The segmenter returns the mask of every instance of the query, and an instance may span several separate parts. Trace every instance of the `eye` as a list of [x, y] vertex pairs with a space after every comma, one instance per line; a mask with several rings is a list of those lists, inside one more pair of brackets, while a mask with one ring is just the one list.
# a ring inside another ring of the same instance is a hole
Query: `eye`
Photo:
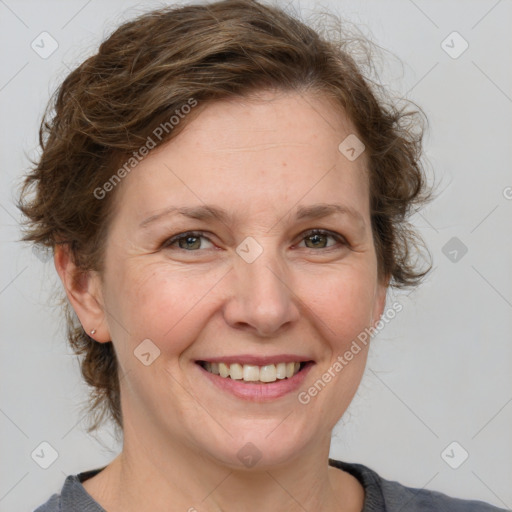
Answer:
[[321, 249], [333, 247], [337, 243], [332, 243], [328, 246], [328, 239], [331, 239], [343, 245], [348, 245], [345, 239], [339, 234], [324, 230], [319, 229], [315, 229], [307, 232], [303, 235], [303, 240], [307, 248], [314, 249], [320, 248]]
[[[206, 237], [204, 232], [195, 231], [191, 231], [178, 234], [164, 241], [161, 248], [175, 248], [184, 250], [189, 252], [193, 252], [202, 249], [207, 249], [215, 247], [211, 241]], [[336, 233], [319, 229], [314, 229], [303, 234], [302, 242], [303, 240], [307, 249], [328, 249], [337, 245], [336, 243], [346, 246], [349, 246], [344, 237]], [[204, 239], [210, 246], [205, 247], [201, 244]], [[334, 240], [334, 243], [329, 243], [329, 239]]]
[[[162, 248], [168, 248], [176, 245], [177, 242], [177, 249], [182, 249], [188, 251], [194, 251], [198, 249], [202, 249], [214, 247], [207, 237], [205, 237], [203, 232], [193, 232], [187, 232], [176, 235], [167, 240], [162, 244]], [[212, 247], [201, 247], [201, 240], [205, 240], [209, 242]]]

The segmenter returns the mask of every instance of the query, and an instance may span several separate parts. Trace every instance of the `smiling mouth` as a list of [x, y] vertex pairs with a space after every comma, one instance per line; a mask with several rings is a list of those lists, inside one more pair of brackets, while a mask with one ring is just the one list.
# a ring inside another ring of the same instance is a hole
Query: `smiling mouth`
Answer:
[[250, 364], [208, 362], [199, 360], [195, 363], [198, 364], [207, 371], [222, 378], [233, 380], [239, 380], [245, 382], [258, 384], [275, 382], [278, 380], [290, 379], [306, 367], [315, 363], [312, 361], [292, 362], [271, 364], [261, 366]]

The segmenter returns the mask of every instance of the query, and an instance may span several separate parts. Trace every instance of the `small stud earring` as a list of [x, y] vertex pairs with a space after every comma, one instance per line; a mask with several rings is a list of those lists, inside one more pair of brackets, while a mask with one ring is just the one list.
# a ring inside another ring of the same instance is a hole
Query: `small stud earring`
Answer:
[[96, 329], [91, 330], [91, 333], [89, 334], [94, 335], [96, 333]]

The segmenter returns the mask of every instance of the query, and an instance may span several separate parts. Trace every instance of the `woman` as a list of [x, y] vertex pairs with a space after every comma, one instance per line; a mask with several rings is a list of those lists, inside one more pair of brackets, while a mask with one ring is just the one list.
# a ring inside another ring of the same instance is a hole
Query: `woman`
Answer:
[[341, 46], [322, 40], [314, 31], [279, 10], [247, 0], [230, 0], [213, 4], [161, 9], [124, 24], [63, 82], [55, 102], [55, 116], [42, 126], [42, 158], [26, 180], [20, 206], [29, 221], [24, 238], [52, 248], [56, 267], [72, 309], [68, 311], [69, 341], [82, 360], [82, 374], [93, 389], [91, 413], [107, 412], [122, 432], [123, 450], [107, 467], [67, 477], [62, 489], [37, 511], [136, 511], [303, 510], [325, 512], [499, 510], [482, 502], [458, 500], [433, 491], [413, 489], [385, 480], [366, 466], [329, 459], [331, 432], [353, 398], [364, 372], [369, 335], [393, 306], [385, 304], [388, 287], [416, 286], [428, 270], [415, 268], [409, 256], [415, 235], [406, 222], [412, 207], [423, 204], [429, 196], [420, 162], [421, 136], [407, 120], [414, 115], [385, 105]]

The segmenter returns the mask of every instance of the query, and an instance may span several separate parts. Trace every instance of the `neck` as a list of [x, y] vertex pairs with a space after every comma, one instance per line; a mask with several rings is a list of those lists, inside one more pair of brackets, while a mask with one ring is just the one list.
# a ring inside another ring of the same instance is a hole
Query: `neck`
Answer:
[[[267, 467], [233, 468], [221, 463], [205, 453], [199, 453], [183, 443], [170, 443], [168, 439], [160, 443], [153, 431], [143, 438], [135, 433], [142, 431], [125, 426], [123, 451], [109, 466], [94, 478], [84, 483], [87, 491], [109, 512], [151, 511], [156, 512], [174, 510], [193, 512], [218, 512], [235, 508], [250, 512], [258, 512], [262, 510], [279, 510], [285, 512], [301, 512], [308, 510], [327, 512], [360, 512], [363, 506], [364, 491], [360, 483], [349, 474], [328, 465], [330, 437], [291, 460]], [[100, 482], [91, 482], [101, 476]]]

